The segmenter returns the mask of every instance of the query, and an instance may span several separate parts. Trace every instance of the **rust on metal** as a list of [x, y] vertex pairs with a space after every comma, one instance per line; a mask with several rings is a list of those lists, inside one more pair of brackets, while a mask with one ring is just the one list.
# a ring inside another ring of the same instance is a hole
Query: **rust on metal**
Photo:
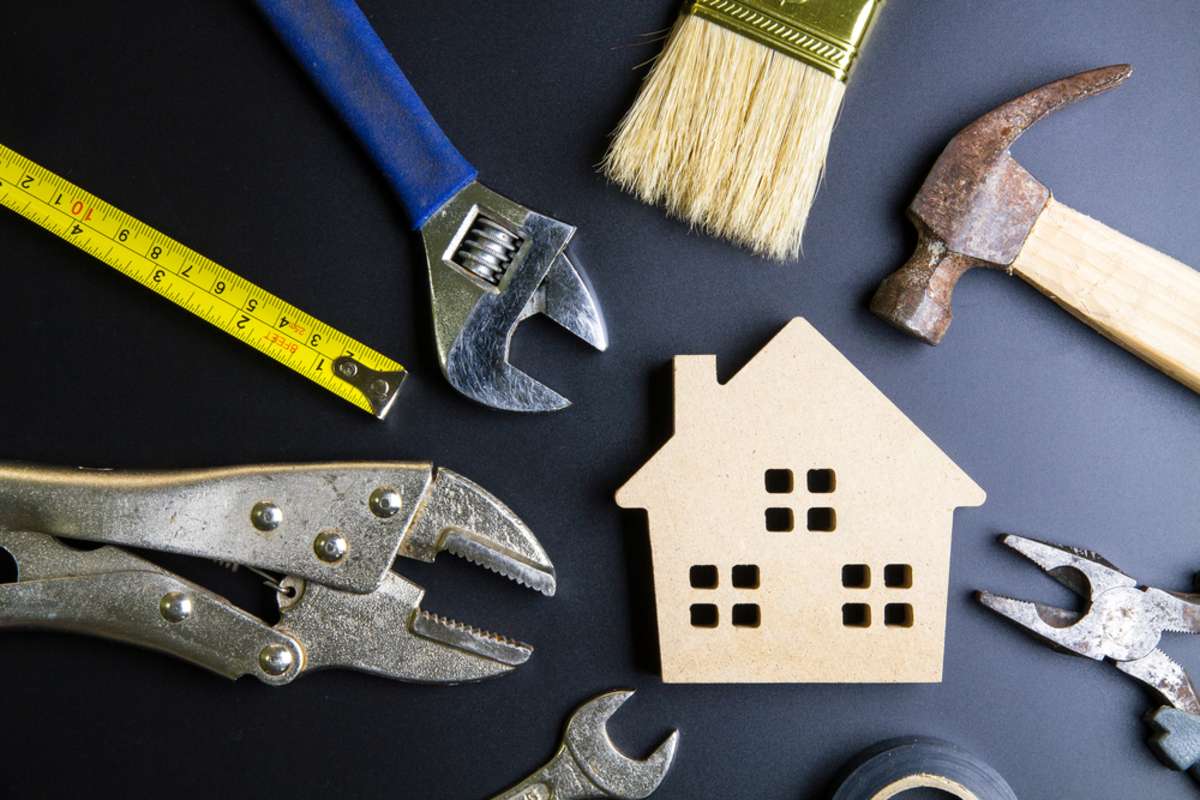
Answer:
[[1009, 151], [1016, 139], [1036, 122], [1064, 106], [1116, 87], [1132, 74], [1130, 65], [1116, 65], [1083, 72], [1039, 87], [991, 111], [964, 128], [948, 143], [907, 210], [920, 236], [917, 250], [906, 264], [882, 282], [871, 303], [871, 309], [882, 318], [932, 344], [940, 342], [952, 319], [951, 300], [954, 287], [964, 272], [974, 266], [1008, 268], [1014, 261], [1052, 193], [1014, 160]]

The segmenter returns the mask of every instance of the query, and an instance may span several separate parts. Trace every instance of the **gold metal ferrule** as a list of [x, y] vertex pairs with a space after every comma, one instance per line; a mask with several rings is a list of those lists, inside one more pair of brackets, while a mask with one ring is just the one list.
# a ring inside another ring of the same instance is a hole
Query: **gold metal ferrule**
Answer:
[[869, 29], [886, 0], [689, 0], [683, 12], [698, 16], [746, 36], [755, 41], [806, 63], [844, 82], [847, 78], [860, 52]]

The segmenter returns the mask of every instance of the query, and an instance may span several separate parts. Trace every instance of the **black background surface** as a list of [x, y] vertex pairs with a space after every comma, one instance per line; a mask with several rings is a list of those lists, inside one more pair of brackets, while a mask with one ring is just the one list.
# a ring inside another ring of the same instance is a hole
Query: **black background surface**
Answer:
[[[636, 752], [679, 727], [679, 761], [657, 797], [821, 798], [844, 760], [879, 739], [913, 732], [949, 738], [986, 757], [1024, 798], [1194, 797], [1188, 778], [1161, 768], [1144, 745], [1141, 715], [1153, 701], [1118, 671], [1041, 648], [973, 603], [969, 592], [983, 586], [1064, 603], [1065, 593], [994, 543], [1008, 529], [1095, 548], [1145, 582], [1183, 590], [1200, 560], [1198, 396], [1097, 336], [1019, 281], [994, 272], [968, 275], [955, 302], [957, 319], [943, 345], [931, 349], [880, 324], [864, 308], [873, 286], [910, 253], [916, 238], [902, 211], [948, 138], [972, 118], [1024, 89], [1085, 68], [1129, 60], [1137, 70], [1126, 87], [1055, 116], [1018, 145], [1016, 156], [1063, 201], [1185, 261], [1200, 263], [1197, 133], [1200, 129], [1200, 7], [1192, 2], [894, 2], [884, 13], [849, 91], [800, 264], [772, 265], [698, 234], [610, 187], [592, 168], [658, 45], [641, 37], [671, 25], [677, 2], [363, 2], [373, 23], [445, 130], [493, 188], [580, 227], [574, 248], [604, 301], [613, 347], [598, 355], [542, 319], [526, 324], [514, 342], [514, 361], [577, 403], [550, 417], [490, 412], [458, 396], [438, 374], [418, 244], [384, 182], [247, 2], [9, 2], [0, 16], [0, 141], [406, 364], [414, 372], [388, 422], [379, 424], [7, 211], [0, 215], [3, 297], [0, 457], [51, 463], [153, 468], [332, 459], [427, 459], [463, 471], [509, 503], [534, 529], [559, 568], [560, 594], [544, 599], [452, 558], [398, 569], [427, 587], [426, 607], [536, 644], [534, 659], [511, 676], [474, 686], [414, 687], [349, 672], [317, 673], [279, 690], [245, 679], [233, 684], [166, 657], [90, 638], [11, 632], [0, 638], [0, 796], [486, 797], [515, 782], [551, 755], [568, 712], [597, 692], [621, 685], [641, 689], [610, 726], [617, 742]], [[646, 528], [641, 513], [617, 510], [611, 492], [670, 435], [670, 356], [716, 352], [722, 379], [737, 369], [791, 316], [805, 315], [990, 494], [986, 506], [956, 514], [944, 684], [927, 686], [664, 686], [658, 678]], [[255, 609], [269, 600], [249, 576], [195, 563], [186, 572]], [[1172, 636], [1166, 649], [1196, 666], [1195, 642]]]

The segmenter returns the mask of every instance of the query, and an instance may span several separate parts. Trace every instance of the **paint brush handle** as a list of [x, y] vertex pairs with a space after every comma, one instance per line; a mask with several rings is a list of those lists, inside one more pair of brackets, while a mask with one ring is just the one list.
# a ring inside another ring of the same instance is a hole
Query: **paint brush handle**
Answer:
[[476, 177], [477, 171], [457, 150], [441, 130], [354, 0], [256, 0], [257, 4], [290, 51], [360, 140], [400, 197], [414, 228], [419, 230], [437, 209]]
[[1080, 320], [1195, 391], [1200, 392], [1200, 272], [1050, 198], [1012, 267], [1012, 271], [1053, 299]]

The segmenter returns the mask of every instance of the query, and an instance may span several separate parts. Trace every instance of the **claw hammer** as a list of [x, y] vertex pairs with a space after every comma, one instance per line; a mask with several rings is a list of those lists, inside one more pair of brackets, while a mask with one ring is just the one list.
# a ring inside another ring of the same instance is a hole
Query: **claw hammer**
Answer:
[[908, 209], [919, 235], [916, 251], [906, 264], [882, 282], [870, 303], [872, 311], [894, 325], [936, 346], [951, 323], [951, 295], [962, 273], [975, 266], [1003, 269], [1021, 277], [1082, 321], [1193, 390], [1200, 392], [1200, 272], [1058, 202], [1048, 190], [1014, 160], [1008, 149], [1029, 126], [1066, 105], [1116, 87], [1133, 73], [1129, 65], [1116, 65], [1083, 72], [1039, 87], [993, 110], [959, 132], [944, 150]]

